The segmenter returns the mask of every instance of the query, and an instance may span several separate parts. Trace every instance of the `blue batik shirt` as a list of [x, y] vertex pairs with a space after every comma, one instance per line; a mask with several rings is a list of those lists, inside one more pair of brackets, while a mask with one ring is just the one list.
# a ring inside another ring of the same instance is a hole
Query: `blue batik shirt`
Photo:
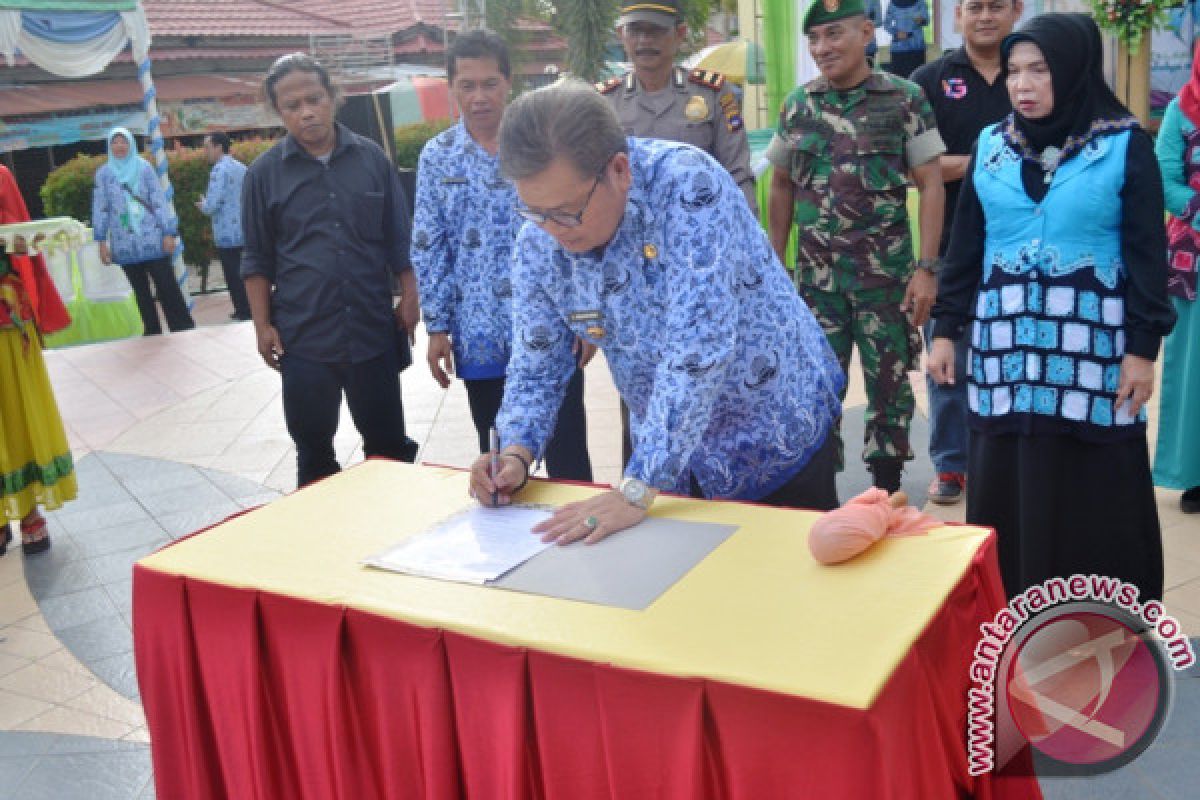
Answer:
[[510, 357], [512, 334], [512, 299], [511, 276], [513, 244], [522, 221], [515, 213], [516, 189], [500, 176], [498, 159], [477, 143], [461, 122], [428, 142], [422, 150], [418, 169], [411, 260], [417, 274], [423, 313], [429, 333], [450, 333], [457, 373], [463, 379], [485, 379], [503, 377]]
[[825, 440], [840, 414], [839, 393], [846, 380], [824, 335], [776, 257], [765, 234], [727, 171], [707, 154], [689, 145], [667, 141], [629, 138], [632, 183], [621, 225], [605, 248], [584, 254], [570, 254], [537, 224], [525, 224], [518, 235], [513, 267], [514, 349], [498, 424], [503, 445], [518, 444], [540, 454], [555, 424], [555, 414], [575, 365], [571, 347], [577, 336], [603, 349], [616, 386], [629, 407], [634, 452], [625, 473], [662, 490], [687, 492], [693, 474], [705, 496], [755, 500], [769, 495], [801, 470]]
[[246, 167], [226, 153], [212, 168], [203, 202], [200, 208], [201, 212], [211, 217], [214, 243], [219, 248], [241, 248], [244, 243], [241, 214], [241, 196]]
[[91, 222], [95, 241], [109, 243], [112, 259], [117, 264], [126, 265], [155, 260], [171, 254], [163, 252], [163, 236], [177, 234], [177, 222], [168, 205], [154, 168], [143, 160], [136, 194], [146, 206], [136, 229], [131, 223], [132, 216], [127, 211], [128, 194], [107, 162], [95, 173]]

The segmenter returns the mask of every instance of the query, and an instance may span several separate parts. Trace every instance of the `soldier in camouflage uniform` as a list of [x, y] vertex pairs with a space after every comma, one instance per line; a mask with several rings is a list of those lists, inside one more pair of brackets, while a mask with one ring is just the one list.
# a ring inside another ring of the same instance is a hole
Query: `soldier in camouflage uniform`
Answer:
[[[920, 341], [917, 327], [927, 319], [936, 291], [937, 254], [944, 196], [937, 156], [945, 150], [931, 109], [920, 88], [908, 81], [870, 70], [865, 50], [875, 27], [864, 15], [862, 0], [815, 0], [803, 22], [821, 76], [788, 96], [767, 155], [774, 167], [769, 200], [770, 233], [773, 246], [783, 260], [793, 222], [797, 230], [796, 285], [817, 317], [845, 370], [855, 344], [859, 348], [868, 399], [863, 457], [874, 476], [875, 485], [893, 492], [899, 485], [904, 462], [913, 458], [908, 432], [915, 403], [907, 372], [918, 368]], [[921, 260], [915, 263], [906, 200], [910, 178], [920, 192]]]

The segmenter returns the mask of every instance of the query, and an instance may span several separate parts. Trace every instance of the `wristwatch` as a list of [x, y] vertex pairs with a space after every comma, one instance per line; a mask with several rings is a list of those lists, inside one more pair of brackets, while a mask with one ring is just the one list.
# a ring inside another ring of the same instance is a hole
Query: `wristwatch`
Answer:
[[938, 275], [942, 268], [942, 262], [940, 258], [935, 258], [931, 259], [925, 258], [917, 260], [916, 268], [927, 271], [934, 275]]
[[643, 510], [648, 510], [651, 502], [650, 491], [649, 485], [645, 482], [635, 478], [627, 478], [621, 484], [620, 491], [625, 500], [631, 504]]

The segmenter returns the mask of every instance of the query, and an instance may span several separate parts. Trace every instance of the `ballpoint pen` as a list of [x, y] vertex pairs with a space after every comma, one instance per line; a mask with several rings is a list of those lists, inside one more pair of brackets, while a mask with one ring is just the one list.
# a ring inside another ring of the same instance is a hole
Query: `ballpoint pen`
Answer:
[[[490, 430], [490, 454], [491, 458], [490, 463], [491, 475], [493, 482], [495, 482], [499, 467], [499, 435], [494, 425]], [[492, 506], [498, 505], [498, 491], [494, 488], [492, 495]]]

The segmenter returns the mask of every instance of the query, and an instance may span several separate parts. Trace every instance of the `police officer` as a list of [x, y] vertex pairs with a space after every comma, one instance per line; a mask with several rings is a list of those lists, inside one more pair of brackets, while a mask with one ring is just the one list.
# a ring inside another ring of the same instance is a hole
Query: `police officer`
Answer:
[[[815, 0], [802, 21], [811, 53], [822, 75], [786, 97], [778, 128], [767, 153], [774, 167], [769, 199], [769, 228], [773, 246], [782, 260], [793, 223], [799, 229], [795, 277], [798, 287], [822, 325], [845, 370], [855, 344], [859, 347], [868, 399], [864, 454], [876, 486], [892, 491], [899, 488], [903, 462], [914, 458], [908, 434], [915, 403], [907, 372], [917, 368], [921, 343], [915, 326], [926, 321], [936, 290], [937, 257], [944, 198], [938, 157], [945, 149], [928, 102], [916, 84], [871, 69], [864, 54], [875, 28], [864, 14], [863, 0]], [[906, 203], [909, 175], [920, 192], [921, 259], [915, 263]]]
[[754, 176], [749, 165], [749, 148], [739, 102], [722, 74], [703, 70], [687, 70], [674, 64], [679, 47], [687, 40], [687, 28], [677, 0], [656, 0], [652, 2], [625, 2], [616, 26], [633, 69], [622, 76], [597, 84], [597, 88], [611, 103], [627, 135], [665, 139], [691, 144], [709, 153], [729, 171], [757, 216], [758, 211]]
[[617, 388], [629, 406], [635, 448], [621, 487], [563, 507], [535, 529], [554, 542], [593, 541], [640, 522], [659, 491], [817, 508], [836, 506], [834, 429], [844, 377], [822, 331], [798, 295], [729, 174], [707, 154], [686, 144], [626, 137], [610, 107], [587, 84], [565, 82], [524, 94], [510, 105], [501, 125], [499, 153], [502, 172], [515, 183], [525, 224], [514, 248], [513, 283], [514, 343], [498, 425], [502, 447], [500, 465], [493, 474], [487, 455], [474, 462], [471, 489], [481, 502], [507, 504], [528, 477], [531, 457], [543, 449], [574, 365], [572, 346], [577, 337], [603, 349]]

